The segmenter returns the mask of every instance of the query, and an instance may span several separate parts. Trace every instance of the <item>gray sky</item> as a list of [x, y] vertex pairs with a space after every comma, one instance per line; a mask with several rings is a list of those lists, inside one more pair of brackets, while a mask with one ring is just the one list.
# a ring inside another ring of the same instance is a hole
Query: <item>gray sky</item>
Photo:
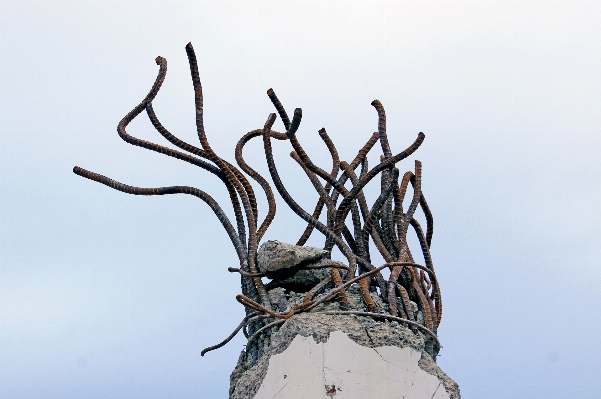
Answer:
[[[245, 132], [261, 127], [273, 108], [264, 92], [272, 86], [289, 111], [302, 106], [304, 118], [298, 135], [311, 155], [324, 166], [330, 164], [316, 130], [325, 126], [344, 159], [350, 160], [377, 127], [377, 115], [370, 102], [377, 98], [386, 106], [390, 146], [400, 152], [423, 130], [427, 138], [414, 157], [400, 164], [401, 173], [412, 168], [414, 158], [423, 161], [424, 191], [435, 216], [435, 230], [432, 251], [444, 298], [444, 313], [439, 335], [444, 347], [438, 364], [459, 383], [464, 398], [556, 398], [595, 397], [601, 388], [601, 347], [599, 343], [601, 292], [601, 162], [601, 4], [597, 2], [362, 3], [340, 2], [149, 3], [123, 2], [34, 3], [0, 2], [0, 397], [9, 398], [138, 398], [227, 397], [229, 377], [244, 342], [242, 337], [201, 359], [200, 350], [225, 338], [244, 315], [234, 297], [239, 291], [239, 278], [226, 270], [238, 262], [226, 235], [207, 205], [188, 196], [133, 197], [78, 177], [70, 171], [77, 165], [138, 186], [191, 185], [204, 189], [225, 205], [228, 195], [217, 179], [187, 164], [124, 143], [115, 132], [118, 121], [146, 95], [158, 71], [154, 58], [160, 54], [170, 62], [167, 78], [153, 106], [165, 127], [190, 142], [195, 140], [193, 94], [184, 46], [191, 40], [198, 56], [205, 97], [205, 123], [209, 140], [219, 154], [233, 161], [234, 144]], [[311, 208], [318, 197], [289, 156], [289, 143], [275, 143], [276, 157], [285, 182], [304, 207]], [[278, 216], [265, 238], [295, 242], [305, 226], [279, 198]], [[143, 114], [128, 127], [134, 136], [164, 143]], [[257, 141], [246, 148], [248, 162], [265, 172], [261, 147]]]

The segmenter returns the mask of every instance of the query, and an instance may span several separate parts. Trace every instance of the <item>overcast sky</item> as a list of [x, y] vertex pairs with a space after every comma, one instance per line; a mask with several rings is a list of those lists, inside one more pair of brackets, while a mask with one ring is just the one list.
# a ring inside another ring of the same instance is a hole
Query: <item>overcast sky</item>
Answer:
[[[168, 2], [1, 2], [0, 11], [0, 397], [7, 398], [227, 398], [229, 376], [244, 345], [243, 336], [201, 358], [201, 349], [225, 339], [244, 315], [234, 296], [240, 292], [238, 277], [226, 271], [238, 262], [228, 238], [207, 205], [190, 196], [134, 197], [72, 174], [75, 165], [139, 186], [193, 185], [227, 205], [227, 193], [218, 180], [188, 164], [124, 143], [115, 132], [118, 121], [145, 97], [159, 70], [153, 59], [159, 55], [169, 60], [167, 78], [153, 105], [164, 126], [191, 143], [195, 138], [193, 94], [184, 46], [191, 41], [196, 49], [205, 97], [205, 124], [210, 142], [221, 156], [233, 161], [235, 143], [245, 132], [262, 127], [273, 108], [264, 92], [272, 86], [290, 113], [296, 106], [304, 109], [299, 138], [318, 164], [330, 164], [317, 130], [325, 126], [343, 158], [350, 161], [377, 126], [377, 114], [369, 102], [378, 98], [386, 108], [392, 151], [400, 152], [423, 130], [427, 139], [414, 156], [398, 165], [402, 172], [412, 169], [414, 158], [423, 162], [423, 189], [436, 219], [432, 252], [444, 299], [444, 314], [438, 335], [444, 347], [437, 362], [460, 386], [463, 398], [563, 398], [596, 397], [601, 387], [601, 161], [601, 2], [367, 2]], [[317, 196], [289, 155], [290, 143], [276, 142], [274, 148], [284, 181], [305, 208], [312, 208]], [[265, 237], [294, 243], [305, 227], [278, 196], [278, 216]], [[143, 114], [128, 127], [132, 135], [165, 144]], [[261, 145], [253, 142], [245, 150], [248, 162], [265, 172]], [[309, 244], [323, 245], [316, 235]]]

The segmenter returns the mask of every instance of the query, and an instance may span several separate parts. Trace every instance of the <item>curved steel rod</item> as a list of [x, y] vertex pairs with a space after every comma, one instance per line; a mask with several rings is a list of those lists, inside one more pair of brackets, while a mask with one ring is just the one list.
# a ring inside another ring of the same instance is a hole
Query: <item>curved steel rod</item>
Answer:
[[[256, 232], [257, 232], [256, 223], [251, 205], [251, 201], [248, 195], [238, 179], [221, 158], [217, 156], [210, 146], [205, 133], [203, 117], [203, 99], [201, 83], [199, 76], [197, 60], [191, 42], [186, 47], [186, 52], [188, 57], [195, 96], [196, 120], [197, 132], [202, 148], [209, 154], [209, 159], [219, 167], [234, 186], [241, 198], [243, 206], [245, 210], [248, 226], [248, 262], [250, 273], [257, 273], [256, 258], [257, 245]], [[260, 278], [253, 278], [254, 283], [264, 306], [270, 309], [271, 305], [265, 288]]]
[[257, 311], [246, 316], [242, 321], [236, 328], [225, 340], [220, 343], [206, 348], [201, 352], [201, 356], [204, 356], [208, 352], [219, 348], [225, 345], [235, 337], [240, 330], [252, 322], [271, 317], [269, 316], [256, 316], [260, 314]]
[[[235, 151], [235, 157], [238, 164], [243, 171], [260, 184], [267, 198], [268, 204], [268, 212], [263, 222], [257, 231], [257, 241], [260, 241], [274, 218], [276, 213], [276, 204], [272, 189], [268, 182], [257, 172], [246, 163], [243, 157], [243, 149], [246, 143], [255, 137], [262, 136], [263, 130], [261, 129], [257, 129], [245, 134], [238, 142]], [[270, 131], [271, 136], [279, 140], [286, 140], [288, 139], [285, 133]]]
[[344, 198], [338, 208], [336, 219], [337, 226], [335, 228], [336, 230], [340, 229], [342, 224], [350, 210], [350, 203], [365, 186], [370, 181], [380, 172], [388, 167], [393, 165], [409, 156], [415, 152], [423, 142], [425, 135], [420, 132], [414, 143], [405, 150], [381, 163], [376, 166], [360, 178], [358, 182]]
[[[199, 148], [181, 140], [167, 130], [160, 122], [154, 111], [151, 101], [146, 104], [146, 111], [152, 124], [159, 133], [170, 142], [180, 148], [200, 157], [208, 158], [208, 154], [203, 150]], [[226, 177], [224, 173], [217, 167], [210, 165], [212, 169], [206, 169], [212, 173], [219, 177], [225, 185], [228, 191], [234, 210], [235, 217], [237, 222], [238, 233], [243, 243], [246, 244], [246, 237], [244, 220], [241, 207], [238, 198], [237, 192], [235, 188]], [[256, 210], [256, 201], [255, 203], [255, 212]]]
[[[425, 262], [428, 269], [432, 271], [431, 278], [433, 277], [434, 268], [433, 265], [429, 249], [425, 241], [423, 231], [421, 227], [417, 221], [413, 217], [410, 222], [415, 231], [421, 246]], [[440, 324], [442, 315], [442, 302], [440, 288], [438, 282], [434, 276], [432, 283], [434, 285], [433, 292], [433, 298], [435, 302], [436, 313], [438, 325]]]
[[264, 326], [258, 330], [251, 336], [249, 337], [247, 342], [247, 346], [253, 341], [262, 333], [266, 330], [275, 326], [283, 324], [286, 320], [278, 320]]
[[[430, 250], [433, 231], [433, 217], [421, 189], [421, 163], [415, 160], [415, 173], [407, 172], [399, 185], [399, 172], [395, 164], [408, 157], [420, 147], [425, 137], [421, 132], [409, 147], [393, 156], [386, 131], [386, 115], [383, 105], [376, 99], [371, 104], [378, 112], [378, 128], [349, 165], [341, 160], [334, 144], [323, 127], [318, 131], [332, 158], [332, 171], [328, 172], [316, 165], [305, 151], [296, 134], [302, 119], [302, 109], [296, 108], [291, 119], [273, 90], [266, 91], [285, 127], [284, 134], [271, 130], [277, 116], [271, 113], [263, 128], [246, 133], [237, 143], [235, 150], [236, 166], [218, 156], [210, 145], [205, 131], [203, 95], [197, 59], [192, 44], [188, 43], [186, 49], [194, 92], [195, 122], [200, 146], [191, 145], [172, 134], [162, 125], [151, 104], [164, 82], [168, 62], [162, 57], [155, 58], [159, 71], [151, 89], [141, 102], [122, 118], [117, 127], [118, 134], [127, 143], [176, 158], [200, 167], [217, 176], [226, 185], [235, 216], [236, 228], [216, 201], [207, 193], [194, 187], [182, 186], [147, 188], [130, 186], [76, 166], [73, 170], [76, 174], [101, 183], [120, 191], [136, 195], [190, 194], [199, 198], [209, 205], [228, 234], [240, 261], [240, 267], [227, 270], [241, 274], [242, 294], [236, 297], [248, 314], [232, 334], [222, 342], [202, 351], [202, 355], [226, 344], [242, 329], [249, 344], [267, 330], [298, 313], [307, 312], [338, 296], [343, 311], [324, 314], [352, 314], [400, 321], [432, 336], [440, 348], [436, 333], [442, 314], [440, 287], [435, 275]], [[272, 305], [261, 278], [268, 274], [259, 272], [256, 258], [258, 245], [276, 214], [275, 194], [269, 182], [245, 162], [243, 148], [252, 138], [263, 137], [263, 147], [270, 176], [277, 191], [291, 209], [308, 224], [297, 245], [304, 245], [315, 228], [326, 237], [324, 248], [330, 250], [336, 245], [348, 261], [348, 266], [333, 262], [298, 268], [303, 269], [331, 268], [331, 275], [309, 290], [302, 302], [283, 314], [272, 310]], [[312, 214], [307, 213], [290, 195], [279, 176], [271, 146], [271, 138], [290, 141], [294, 151], [290, 154], [302, 168], [319, 195], [319, 199]], [[131, 136], [125, 129], [144, 110], [157, 131], [178, 149], [170, 148]], [[354, 283], [359, 284], [363, 299], [369, 312], [349, 311], [346, 290]], [[408, 225], [414, 227], [426, 266], [415, 264], [407, 241]], [[370, 210], [362, 189], [381, 173], [380, 194]], [[377, 280], [382, 299], [389, 304], [390, 315], [378, 313], [370, 291], [370, 281]], [[251, 178], [260, 185], [267, 199], [268, 210], [260, 226], [257, 200]], [[367, 155], [379, 140], [382, 148], [381, 162], [369, 170]], [[375, 268], [370, 262], [370, 237], [386, 261], [384, 265]], [[415, 322], [412, 300], [424, 311], [425, 327]], [[427, 222], [425, 232], [413, 216], [420, 205]], [[403, 201], [410, 182], [413, 186], [413, 195], [406, 212], [403, 211]], [[335, 286], [317, 299], [312, 298], [331, 282]], [[327, 222], [323, 223], [318, 220], [325, 206], [327, 210]], [[385, 281], [380, 271], [386, 268], [390, 269], [389, 282]], [[251, 323], [270, 318], [278, 319], [266, 325], [263, 321], [247, 328]], [[349, 270], [344, 282], [339, 269]], [[347, 225], [350, 211], [353, 234]], [[349, 179], [352, 187], [344, 187]], [[433, 341], [427, 340], [429, 351]], [[360, 164], [359, 178], [355, 171]]]
[[270, 174], [276, 188], [284, 200], [288, 205], [296, 214], [309, 223], [313, 224], [317, 229], [328, 238], [333, 240], [346, 258], [352, 271], [351, 275], [353, 275], [357, 265], [356, 257], [342, 239], [331, 230], [310, 215], [301, 207], [296, 202], [290, 195], [284, 186], [278, 174], [272, 152], [270, 137], [268, 133], [276, 118], [275, 113], [270, 115], [264, 127], [264, 149]]
[[370, 233], [374, 227], [376, 216], [391, 194], [393, 189], [395, 188], [398, 183], [398, 169], [396, 169], [387, 187], [382, 192], [374, 204], [371, 210], [365, 219], [364, 226], [362, 233], [363, 245], [366, 246], [368, 245], [368, 238]]
[[[359, 151], [355, 159], [351, 162], [350, 167], [354, 169], [365, 160], [367, 155], [378, 140], [378, 134], [376, 131]], [[303, 234], [296, 245], [304, 245], [313, 231], [314, 227], [312, 224], [308, 224]], [[324, 205], [323, 201], [320, 199], [316, 206], [312, 216], [314, 219], [318, 219], [320, 215]], [[338, 180], [341, 185], [344, 185], [348, 178], [343, 172], [342, 176]], [[335, 205], [339, 194], [337, 190], [332, 193], [332, 200]]]
[[86, 170], [75, 165], [73, 172], [78, 175], [105, 185], [119, 191], [135, 195], [145, 195], [150, 196], [157, 195], [180, 194], [187, 194], [195, 196], [204, 201], [213, 211], [225, 229], [236, 250], [241, 261], [246, 259], [244, 247], [240, 241], [233, 226], [220, 206], [210, 195], [199, 189], [186, 186], [179, 186], [152, 188], [142, 188], [128, 185], [121, 183], [102, 175]]
[[378, 116], [378, 130], [379, 138], [383, 151], [384, 157], [388, 158], [392, 156], [392, 154], [388, 140], [386, 132], [386, 117], [384, 108], [380, 101], [376, 99], [370, 104], [377, 110]]
[[287, 131], [290, 129], [291, 122], [283, 106], [272, 88], [270, 88], [267, 92], [268, 97], [269, 97], [276, 109]]

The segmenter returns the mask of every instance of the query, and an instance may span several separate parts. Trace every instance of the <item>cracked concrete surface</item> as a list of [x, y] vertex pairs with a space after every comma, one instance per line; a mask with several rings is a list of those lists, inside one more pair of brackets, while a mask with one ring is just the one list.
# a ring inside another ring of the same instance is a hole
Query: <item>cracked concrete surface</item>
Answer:
[[313, 398], [362, 399], [367, 397], [380, 398], [449, 399], [450, 397], [444, 389], [440, 390], [441, 383], [438, 378], [421, 369], [418, 364], [422, 354], [410, 347], [385, 346], [376, 348], [369, 348], [357, 344], [341, 331], [333, 331], [325, 343], [317, 343], [310, 337], [296, 336], [286, 351], [271, 357], [266, 375], [254, 399], [287, 399]]

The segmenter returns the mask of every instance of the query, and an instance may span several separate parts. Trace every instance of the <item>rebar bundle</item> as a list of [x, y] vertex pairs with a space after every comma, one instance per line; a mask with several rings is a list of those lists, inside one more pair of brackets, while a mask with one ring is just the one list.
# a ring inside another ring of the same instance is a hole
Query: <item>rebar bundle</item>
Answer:
[[[296, 314], [311, 311], [324, 301], [339, 300], [340, 311], [325, 314], [354, 314], [397, 321], [425, 334], [427, 350], [435, 356], [440, 347], [436, 334], [442, 315], [441, 293], [430, 254], [433, 229], [433, 218], [421, 188], [421, 162], [415, 161], [414, 171], [408, 171], [401, 176], [395, 164], [413, 154], [426, 137], [420, 132], [412, 144], [400, 153], [392, 154], [387, 137], [385, 109], [377, 99], [371, 103], [378, 113], [378, 128], [350, 163], [341, 160], [334, 144], [324, 128], [318, 133], [332, 156], [332, 168], [328, 172], [312, 162], [296, 135], [302, 119], [302, 110], [296, 107], [291, 120], [274, 91], [270, 89], [266, 92], [277, 112], [269, 115], [263, 127], [246, 133], [238, 142], [235, 149], [236, 166], [217, 155], [210, 145], [205, 130], [203, 116], [203, 97], [196, 56], [190, 42], [186, 47], [195, 96], [196, 124], [200, 147], [182, 141], [163, 127], [151, 105], [166, 77], [167, 61], [161, 57], [156, 57], [159, 73], [148, 95], [118, 123], [117, 131], [121, 138], [131, 144], [191, 163], [217, 176], [227, 188], [235, 219], [233, 224], [220, 205], [207, 193], [197, 188], [185, 186], [146, 188], [130, 186], [76, 166], [74, 173], [126, 193], [137, 195], [189, 194], [200, 198], [211, 208], [226, 231], [238, 256], [240, 267], [227, 270], [241, 274], [242, 293], [235, 298], [245, 307], [247, 315], [233, 333], [222, 343], [205, 349], [202, 354], [222, 346], [242, 329], [249, 340], [247, 350], [259, 335]], [[276, 203], [271, 184], [244, 161], [243, 147], [255, 137], [261, 137], [270, 177], [276, 190], [286, 203], [307, 225], [296, 245], [304, 245], [315, 229], [325, 236], [324, 249], [331, 250], [336, 246], [347, 259], [348, 267], [332, 263], [319, 266], [331, 268], [331, 276], [323, 280], [307, 293], [302, 303], [283, 313], [274, 311], [257, 265], [258, 245], [276, 215]], [[290, 155], [301, 167], [320, 196], [312, 213], [307, 212], [293, 199], [280, 179], [272, 151], [272, 139], [289, 141], [293, 150]], [[126, 130], [128, 123], [145, 111], [157, 131], [179, 150], [132, 137]], [[368, 312], [349, 311], [345, 292], [352, 284], [358, 284]], [[425, 265], [416, 264], [406, 241], [410, 225], [419, 241]], [[267, 198], [268, 212], [260, 224], [256, 195], [249, 178], [258, 183]], [[380, 194], [370, 208], [364, 194], [364, 187], [380, 176]], [[383, 153], [378, 164], [370, 170], [366, 156], [379, 140]], [[388, 306], [389, 314], [378, 313], [370, 292], [376, 292]], [[371, 262], [370, 239], [386, 263], [376, 268]], [[425, 232], [414, 217], [419, 206], [427, 219]], [[424, 316], [424, 326], [418, 323], [411, 302], [415, 302]], [[276, 132], [272, 128], [278, 114], [285, 127], [286, 132]], [[315, 294], [331, 282], [335, 287], [315, 300]], [[413, 196], [403, 205], [410, 183], [413, 189]], [[380, 272], [385, 269], [390, 270], [390, 277], [386, 280]], [[325, 206], [326, 222], [319, 221]]]

